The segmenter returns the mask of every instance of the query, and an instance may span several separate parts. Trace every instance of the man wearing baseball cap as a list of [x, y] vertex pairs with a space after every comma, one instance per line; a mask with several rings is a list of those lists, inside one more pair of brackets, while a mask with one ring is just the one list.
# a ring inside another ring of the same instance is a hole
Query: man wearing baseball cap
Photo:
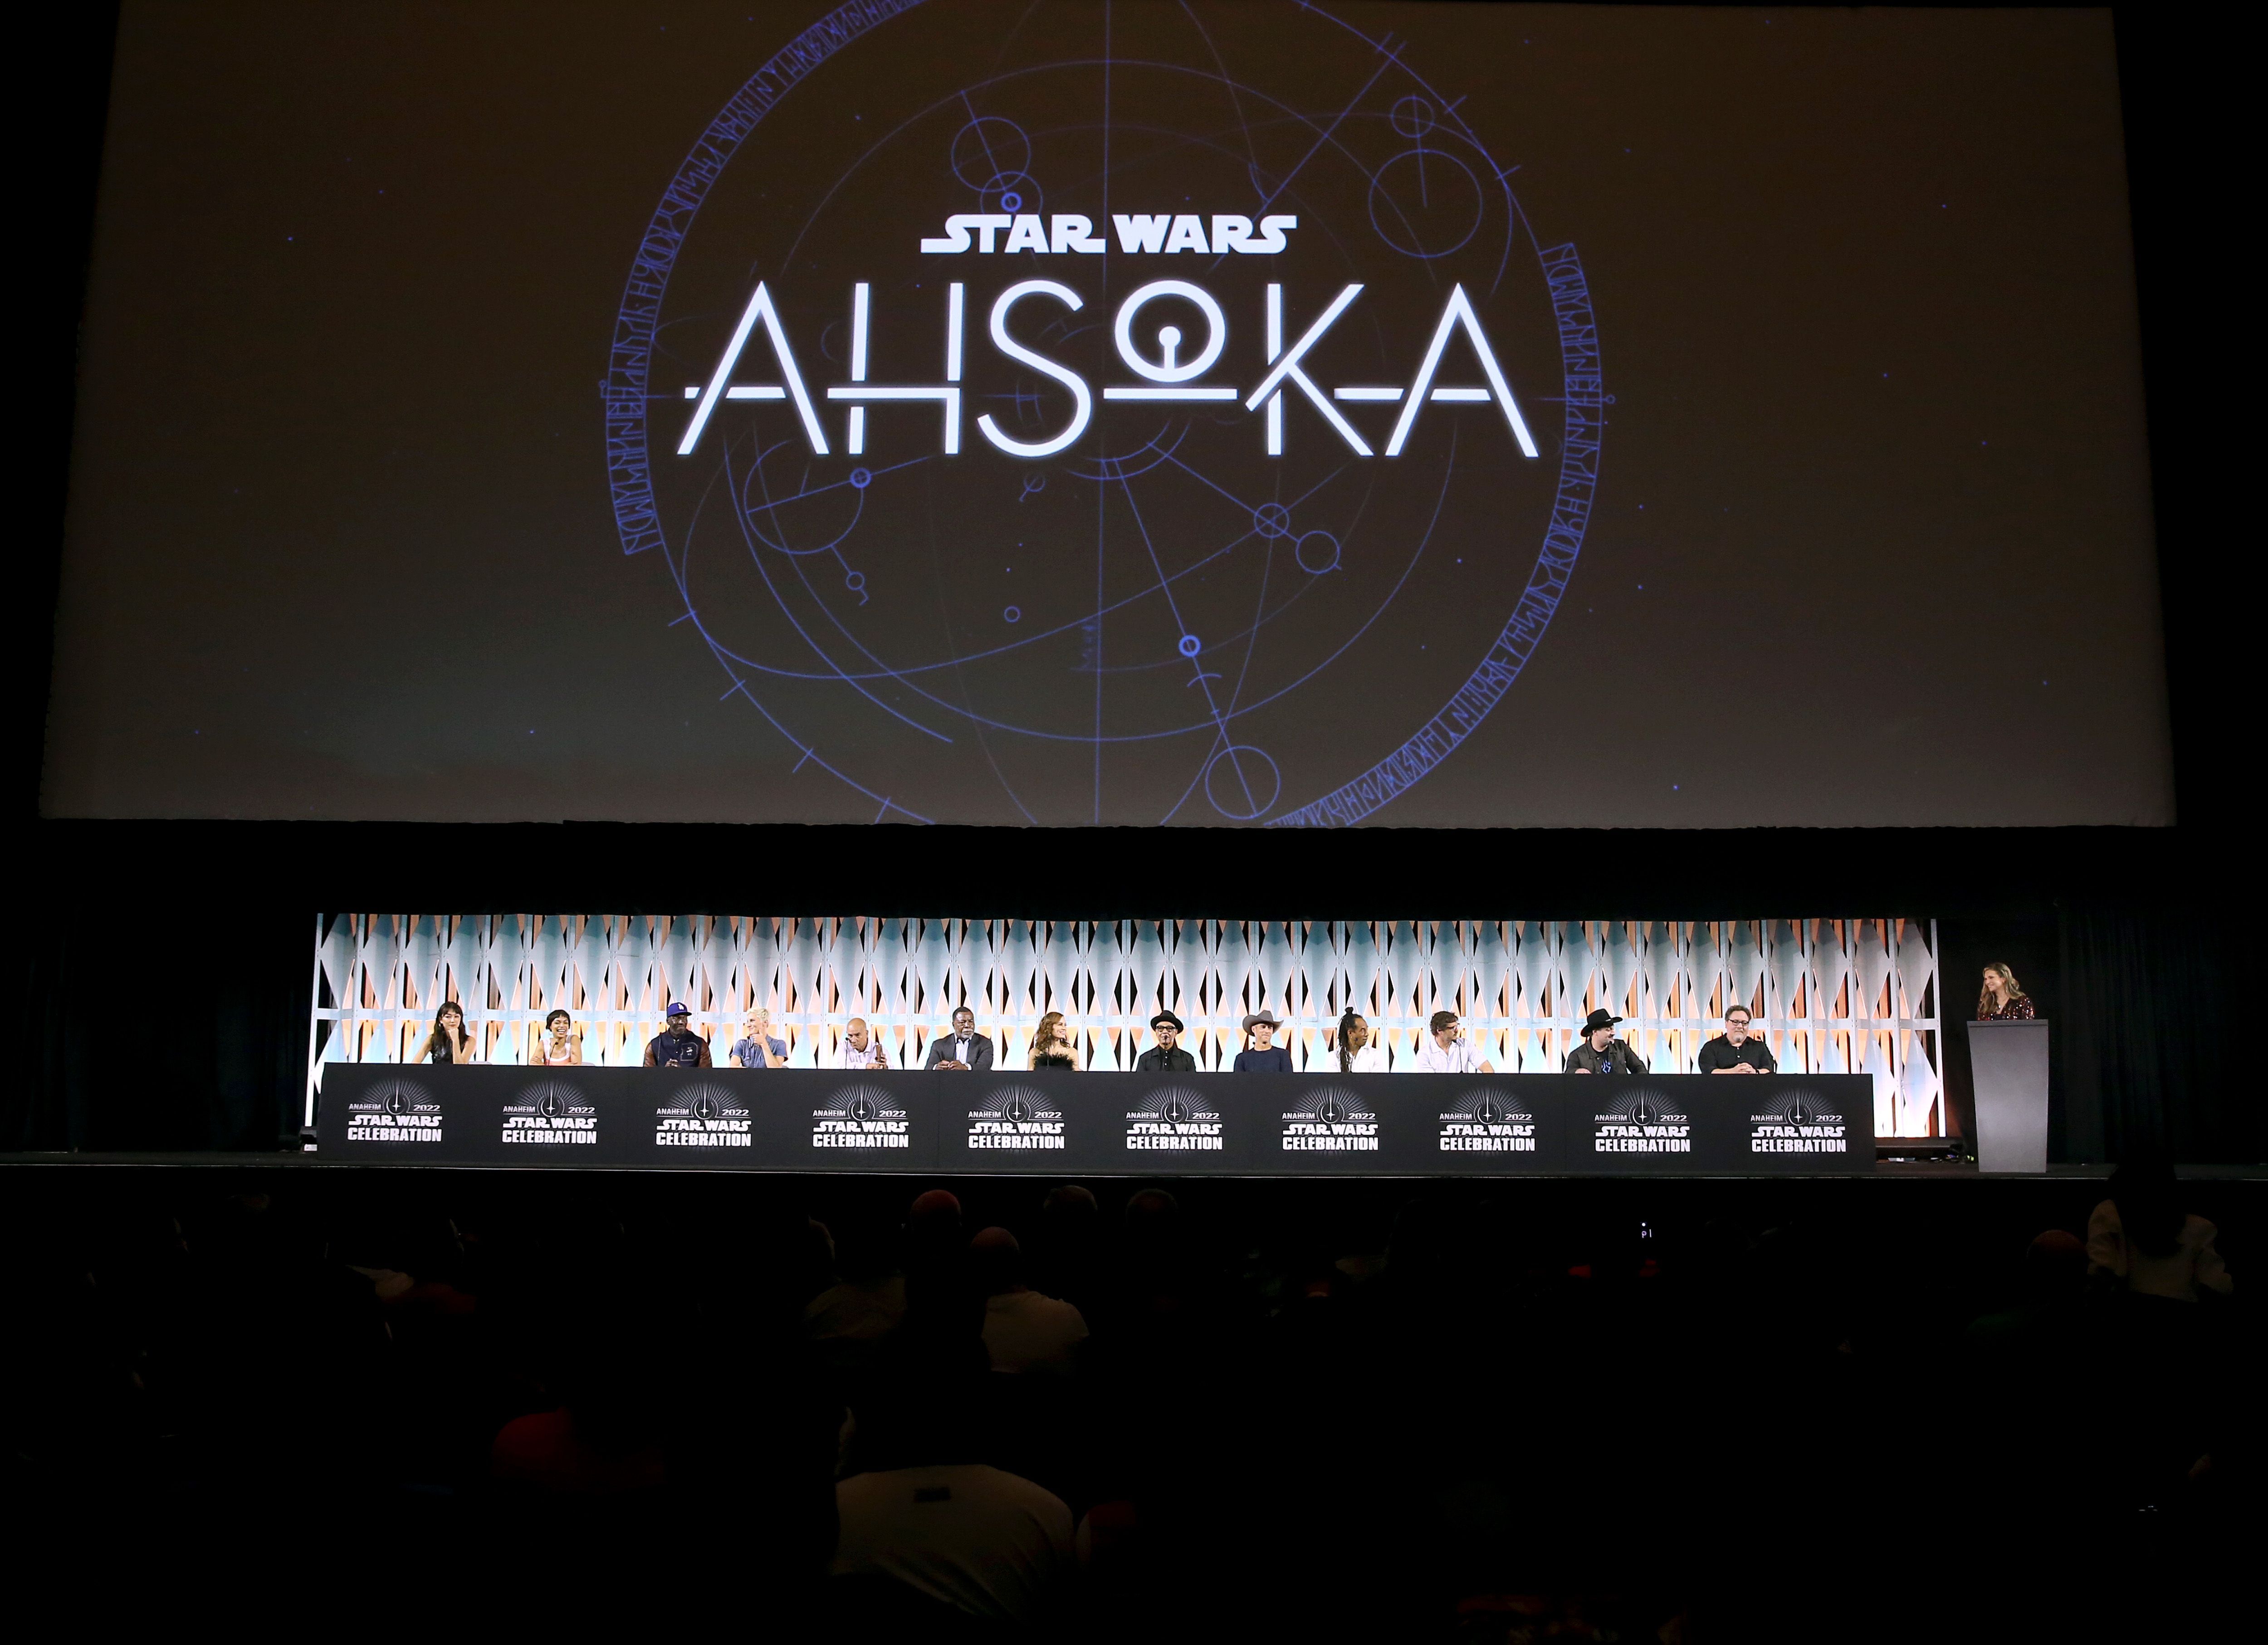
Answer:
[[712, 1066], [709, 1042], [690, 1029], [688, 1008], [681, 1002], [672, 1001], [666, 1009], [667, 1027], [649, 1042], [643, 1060], [645, 1066], [684, 1068]]
[[1648, 1073], [1648, 1062], [1629, 1044], [1613, 1036], [1613, 1027], [1623, 1020], [1602, 1007], [1590, 1012], [1584, 1025], [1584, 1040], [1568, 1052], [1562, 1071], [1572, 1073]]
[[1135, 1071], [1147, 1073], [1194, 1073], [1197, 1066], [1192, 1053], [1179, 1048], [1178, 1040], [1185, 1026], [1175, 1014], [1162, 1009], [1149, 1021], [1156, 1040], [1156, 1045], [1138, 1057]]
[[1288, 1048], [1272, 1045], [1273, 1035], [1283, 1025], [1267, 1011], [1248, 1014], [1242, 1021], [1242, 1027], [1249, 1040], [1248, 1046], [1237, 1053], [1233, 1065], [1234, 1072], [1291, 1073], [1294, 1071]]

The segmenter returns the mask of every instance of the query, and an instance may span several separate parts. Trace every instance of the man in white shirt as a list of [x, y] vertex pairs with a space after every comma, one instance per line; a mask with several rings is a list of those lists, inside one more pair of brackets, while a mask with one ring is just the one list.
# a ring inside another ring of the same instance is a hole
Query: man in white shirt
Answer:
[[845, 1035], [838, 1051], [837, 1066], [842, 1068], [861, 1070], [887, 1068], [889, 1064], [878, 1037], [871, 1035], [864, 1018], [853, 1017], [846, 1025]]
[[1072, 1516], [1063, 1501], [1027, 1479], [982, 1464], [957, 1464], [869, 1472], [842, 1479], [836, 1486], [839, 1531], [832, 1572], [837, 1575], [885, 1575], [988, 1622], [1030, 1627], [1049, 1619], [1063, 1605], [1078, 1568]]
[[1076, 1350], [1090, 1333], [1082, 1315], [1074, 1305], [1030, 1289], [1024, 1282], [1020, 1243], [1010, 1230], [998, 1227], [983, 1229], [969, 1243], [972, 1272], [988, 1294], [983, 1336], [992, 1371], [1018, 1374], [1064, 1375], [1073, 1370]]
[[1491, 1063], [1482, 1059], [1464, 1036], [1461, 1021], [1455, 1013], [1444, 1010], [1434, 1013], [1429, 1021], [1430, 1044], [1420, 1046], [1409, 1066], [1414, 1071], [1464, 1074], [1495, 1073]]

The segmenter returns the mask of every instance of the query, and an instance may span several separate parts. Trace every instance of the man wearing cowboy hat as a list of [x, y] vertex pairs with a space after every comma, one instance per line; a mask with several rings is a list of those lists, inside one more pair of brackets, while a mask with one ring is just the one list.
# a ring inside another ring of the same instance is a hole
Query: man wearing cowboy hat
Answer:
[[1235, 1072], [1293, 1073], [1289, 1050], [1271, 1044], [1274, 1034], [1282, 1024], [1267, 1011], [1248, 1014], [1242, 1021], [1242, 1027], [1248, 1038], [1248, 1047], [1237, 1052], [1232, 1066]]
[[1644, 1073], [1650, 1071], [1646, 1060], [1626, 1043], [1614, 1037], [1612, 1028], [1624, 1019], [1611, 1014], [1602, 1007], [1590, 1011], [1584, 1026], [1585, 1039], [1567, 1054], [1562, 1072], [1575, 1073]]
[[1157, 1043], [1152, 1049], [1141, 1054], [1136, 1063], [1136, 1071], [1145, 1073], [1194, 1073], [1197, 1066], [1192, 1054], [1178, 1047], [1178, 1040], [1184, 1026], [1181, 1019], [1171, 1011], [1162, 1010], [1150, 1021]]
[[1492, 1063], [1482, 1058], [1464, 1033], [1460, 1017], [1454, 1012], [1443, 1010], [1433, 1013], [1428, 1022], [1430, 1044], [1419, 1046], [1410, 1066], [1413, 1072], [1462, 1073], [1494, 1073]]

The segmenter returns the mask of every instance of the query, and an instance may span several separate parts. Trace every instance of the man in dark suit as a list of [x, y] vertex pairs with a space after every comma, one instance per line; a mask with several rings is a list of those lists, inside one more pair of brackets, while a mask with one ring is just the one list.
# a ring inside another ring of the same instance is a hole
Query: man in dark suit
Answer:
[[930, 1044], [924, 1068], [953, 1071], [989, 1071], [994, 1066], [994, 1049], [989, 1037], [976, 1034], [973, 1011], [965, 1006], [952, 1013], [952, 1034], [937, 1037]]

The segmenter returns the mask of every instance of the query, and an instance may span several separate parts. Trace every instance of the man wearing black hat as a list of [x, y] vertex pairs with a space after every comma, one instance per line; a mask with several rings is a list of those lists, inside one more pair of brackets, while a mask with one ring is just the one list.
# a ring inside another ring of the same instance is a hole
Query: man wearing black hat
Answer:
[[1177, 1047], [1184, 1024], [1173, 1012], [1161, 1010], [1150, 1022], [1157, 1042], [1153, 1049], [1141, 1054], [1136, 1064], [1136, 1071], [1146, 1073], [1194, 1073], [1197, 1069], [1196, 1060], [1190, 1053]]
[[666, 1009], [667, 1028], [650, 1041], [644, 1051], [644, 1063], [648, 1067], [708, 1067], [713, 1066], [708, 1041], [690, 1029], [688, 1008], [682, 1003], [672, 1001]]
[[1591, 1010], [1584, 1026], [1585, 1039], [1567, 1054], [1562, 1072], [1575, 1073], [1644, 1073], [1650, 1071], [1646, 1060], [1626, 1043], [1613, 1036], [1613, 1027], [1624, 1020], [1602, 1008]]

